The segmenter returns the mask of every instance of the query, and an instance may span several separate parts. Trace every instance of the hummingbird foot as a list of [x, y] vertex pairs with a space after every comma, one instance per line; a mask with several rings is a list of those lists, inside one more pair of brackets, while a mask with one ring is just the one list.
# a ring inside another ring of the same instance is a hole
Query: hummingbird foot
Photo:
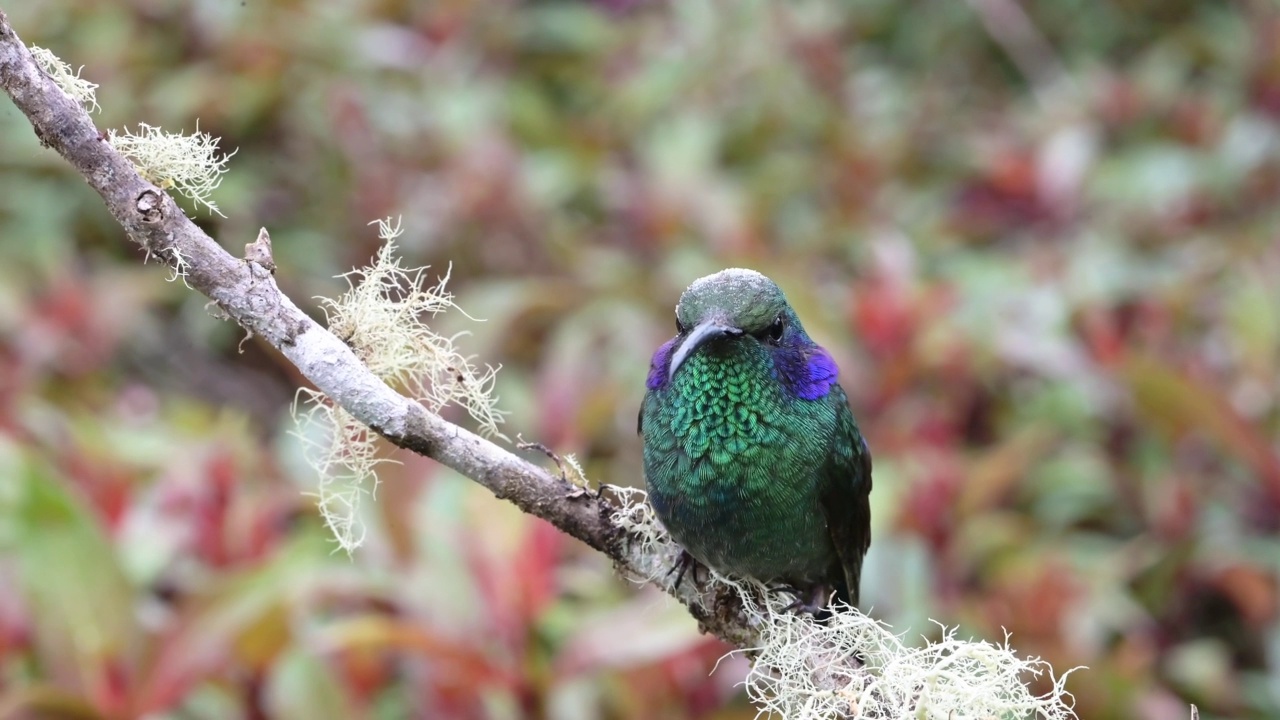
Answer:
[[785, 593], [793, 596], [793, 601], [782, 609], [782, 612], [793, 612], [817, 616], [826, 612], [825, 602], [829, 590], [821, 583], [805, 588], [801, 588], [789, 583], [781, 583], [775, 585], [767, 586], [768, 591], [776, 593]]
[[669, 586], [672, 589], [678, 588], [685, 574], [691, 569], [693, 570], [692, 577], [697, 587], [704, 584], [698, 580], [698, 572], [701, 567], [697, 560], [686, 550], [682, 548], [679, 557], [676, 562], [668, 572], [667, 577], [674, 573], [676, 574], [675, 581]]

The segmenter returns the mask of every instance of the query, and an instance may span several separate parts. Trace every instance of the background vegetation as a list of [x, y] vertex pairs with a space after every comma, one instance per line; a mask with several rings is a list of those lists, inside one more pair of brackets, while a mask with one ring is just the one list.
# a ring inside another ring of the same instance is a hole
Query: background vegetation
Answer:
[[[238, 152], [215, 199], [227, 217], [195, 215], [232, 252], [270, 228], [283, 289], [302, 305], [345, 287], [333, 276], [367, 262], [378, 245], [370, 220], [403, 213], [407, 259], [451, 272], [460, 305], [486, 324], [444, 317], [447, 329], [473, 328], [465, 347], [496, 365], [510, 432], [580, 456], [592, 478], [623, 485], [642, 482], [635, 419], [650, 352], [672, 332], [674, 299], [692, 278], [729, 265], [754, 266], [782, 284], [813, 335], [833, 352], [876, 457], [875, 538], [863, 584], [873, 613], [914, 636], [936, 634], [931, 617], [1044, 656], [1060, 669], [1088, 665], [1069, 681], [1082, 718], [1182, 718], [1193, 701], [1207, 718], [1280, 715], [1280, 445], [1280, 19], [1271, 3], [1168, 0], [1026, 3], [1027, 24], [1010, 2], [603, 0], [597, 2], [44, 0], [0, 3], [25, 41], [48, 47], [101, 85], [99, 126], [207, 130]], [[4, 99], [0, 108], [0, 709], [3, 717], [168, 717], [752, 718], [736, 687], [745, 665], [703, 636], [679, 607], [616, 578], [604, 560], [428, 461], [398, 454], [369, 510], [367, 545], [351, 558], [334, 553], [318, 520], [288, 407], [299, 378], [281, 358], [206, 312], [203, 299], [143, 260], [93, 195]]]

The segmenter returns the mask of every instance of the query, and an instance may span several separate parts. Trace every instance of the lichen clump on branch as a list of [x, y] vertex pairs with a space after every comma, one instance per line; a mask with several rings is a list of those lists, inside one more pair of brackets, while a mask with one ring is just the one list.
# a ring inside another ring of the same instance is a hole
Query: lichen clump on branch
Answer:
[[220, 184], [229, 159], [236, 151], [218, 156], [218, 139], [198, 130], [191, 135], [164, 132], [161, 128], [139, 123], [139, 130], [136, 134], [126, 128], [124, 131], [108, 130], [108, 141], [122, 154], [130, 158], [143, 176], [162, 189], [173, 189], [212, 212], [223, 215], [210, 195]]
[[[447, 287], [448, 272], [433, 285], [426, 284], [425, 267], [405, 269], [396, 253], [395, 239], [403, 233], [400, 226], [387, 220], [377, 221], [383, 244], [371, 265], [343, 275], [350, 287], [339, 299], [321, 299], [330, 331], [345, 342], [372, 373], [434, 413], [451, 404], [466, 409], [484, 435], [503, 437], [499, 428], [506, 414], [497, 408], [493, 387], [498, 367], [478, 368], [456, 348], [456, 340], [467, 333], [444, 336], [432, 330], [427, 319], [457, 308]], [[318, 391], [303, 389], [306, 410], [299, 415], [300, 434], [309, 445], [309, 458], [322, 477], [317, 493], [319, 509], [341, 548], [349, 552], [361, 545], [364, 529], [358, 518], [362, 499], [377, 490], [376, 466], [388, 460], [377, 455], [377, 434]], [[314, 427], [320, 430], [319, 438], [307, 431]]]

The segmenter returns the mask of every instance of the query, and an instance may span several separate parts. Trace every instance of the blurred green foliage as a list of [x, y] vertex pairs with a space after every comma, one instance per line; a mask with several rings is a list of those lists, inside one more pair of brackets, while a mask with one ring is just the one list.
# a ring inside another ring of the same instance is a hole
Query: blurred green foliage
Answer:
[[[377, 246], [370, 220], [403, 213], [409, 261], [452, 269], [460, 304], [487, 323], [445, 318], [446, 330], [473, 329], [467, 348], [496, 365], [512, 432], [579, 456], [597, 481], [641, 483], [635, 416], [650, 352], [672, 332], [671, 307], [689, 280], [728, 265], [754, 266], [782, 284], [813, 335], [833, 351], [876, 458], [875, 537], [863, 585], [874, 612], [904, 631], [931, 633], [930, 616], [1042, 656], [1061, 669], [1087, 664], [1070, 682], [1082, 718], [1182, 718], [1280, 715], [1280, 389], [1280, 19], [1272, 4], [1136, 0], [1102, 3], [605, 0], [598, 2], [48, 0], [0, 3], [25, 41], [50, 48], [100, 85], [100, 127], [201, 128], [239, 151], [215, 199], [228, 217], [193, 216], [233, 252], [270, 228], [282, 287], [301, 304], [344, 287], [332, 276], [366, 262]], [[735, 690], [741, 659], [711, 669], [725, 648], [701, 636], [681, 609], [616, 579], [605, 561], [463, 480], [415, 457], [388, 469], [369, 516], [369, 543], [351, 559], [332, 556], [308, 496], [315, 484], [288, 429], [296, 373], [267, 348], [207, 314], [204, 302], [131, 246], [84, 183], [38, 142], [16, 108], [0, 104], [0, 717], [412, 717], [752, 717]]]

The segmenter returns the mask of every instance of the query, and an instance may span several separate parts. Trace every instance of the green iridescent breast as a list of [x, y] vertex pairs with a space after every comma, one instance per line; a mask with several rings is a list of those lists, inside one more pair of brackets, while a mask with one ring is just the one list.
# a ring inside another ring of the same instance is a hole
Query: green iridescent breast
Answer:
[[794, 398], [772, 377], [772, 361], [765, 352], [754, 353], [751, 345], [727, 342], [724, 347], [690, 356], [667, 386], [650, 392], [643, 409], [646, 478], [656, 512], [677, 541], [699, 559], [723, 571], [760, 578], [815, 578], [822, 575], [833, 561], [831, 542], [819, 503], [822, 464], [829, 451], [836, 420], [832, 403]]
[[718, 466], [750, 457], [785, 444], [788, 438], [779, 422], [784, 402], [781, 389], [770, 377], [770, 359], [763, 353], [743, 352], [735, 346], [733, 353], [697, 353], [686, 361], [668, 389], [671, 413], [666, 422], [684, 453], [691, 459], [706, 459]]

